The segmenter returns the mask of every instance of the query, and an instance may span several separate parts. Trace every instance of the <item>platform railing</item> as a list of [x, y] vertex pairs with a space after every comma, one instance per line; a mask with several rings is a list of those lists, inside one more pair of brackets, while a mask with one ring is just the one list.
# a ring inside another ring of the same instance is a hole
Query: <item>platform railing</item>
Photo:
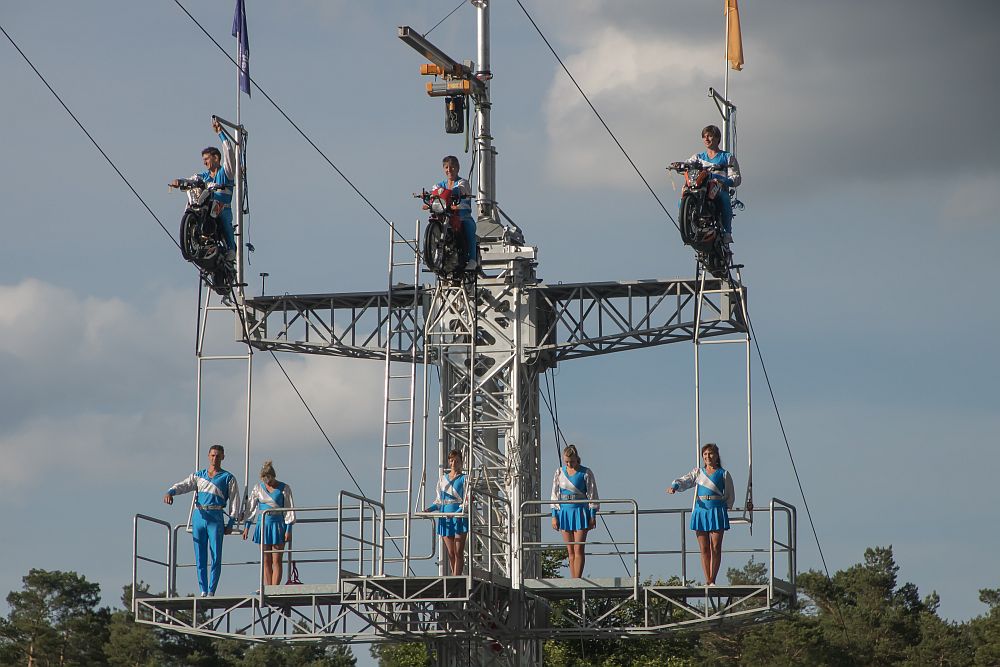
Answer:
[[[632, 571], [625, 574], [635, 577], [635, 587], [639, 585], [640, 557], [675, 556], [679, 558], [681, 584], [686, 586], [694, 582], [688, 573], [688, 557], [700, 557], [700, 549], [688, 541], [690, 508], [668, 508], [640, 509], [635, 499], [599, 499], [600, 505], [630, 504], [629, 510], [598, 510], [599, 517], [632, 516], [632, 540], [587, 540], [587, 557], [598, 556], [632, 557]], [[785, 581], [793, 590], [796, 583], [796, 512], [795, 507], [774, 497], [766, 508], [754, 507], [748, 511], [755, 513], [767, 513], [769, 521], [770, 534], [766, 547], [723, 547], [723, 554], [746, 554], [766, 558], [769, 565], [768, 577], [771, 596], [774, 594], [774, 580]], [[639, 526], [640, 517], [657, 516], [677, 517], [680, 547], [676, 549], [640, 549]], [[525, 542], [520, 546], [523, 551], [543, 551], [562, 548], [569, 544], [582, 544], [575, 542], [541, 540], [537, 542]], [[528, 508], [552, 504], [553, 501], [532, 500], [522, 502], [519, 520], [550, 516], [545, 513], [531, 513]], [[559, 504], [589, 504], [591, 500], [560, 501]], [[778, 576], [777, 572], [782, 555], [785, 559], [782, 576]], [[775, 531], [782, 527], [784, 536], [777, 536]], [[746, 512], [746, 509], [735, 508], [730, 512]]]
[[[353, 576], [384, 575], [384, 535], [383, 526], [384, 506], [381, 502], [344, 490], [340, 490], [337, 516], [340, 526], [337, 543], [338, 561], [338, 580], [346, 574]], [[344, 510], [357, 512], [358, 531], [356, 535], [347, 533], [344, 528]], [[358, 554], [356, 559], [344, 560], [344, 542], [356, 545], [350, 552]], [[357, 501], [357, 506], [344, 504], [345, 498]], [[356, 570], [346, 570], [344, 566], [356, 565]]]
[[[572, 545], [584, 544], [590, 547], [612, 547], [607, 550], [599, 550], [587, 549], [586, 556], [613, 556], [622, 557], [631, 556], [632, 566], [631, 572], [626, 571], [626, 574], [632, 577], [633, 596], [638, 599], [640, 578], [639, 561], [639, 507], [636, 499], [599, 499], [598, 503], [603, 506], [608, 505], [621, 505], [627, 508], [623, 510], [599, 510], [596, 515], [605, 517], [624, 516], [631, 516], [632, 534], [631, 539], [621, 540], [613, 538], [609, 541], [596, 540], [583, 542], [549, 541], [544, 540], [522, 542], [521, 549], [525, 556], [532, 551], [546, 551]], [[550, 516], [550, 513], [530, 512], [528, 508], [554, 504], [552, 500], [522, 500], [519, 521]], [[588, 499], [559, 501], [558, 504], [588, 504], [595, 502]], [[519, 573], [523, 582], [523, 573]]]
[[[133, 521], [133, 551], [131, 580], [132, 600], [131, 605], [133, 614], [137, 613], [137, 605], [136, 600], [138, 593], [138, 587], [141, 582], [139, 575], [139, 565], [141, 561], [164, 567], [166, 596], [170, 597], [172, 589], [172, 573], [174, 569], [174, 556], [173, 543], [174, 535], [170, 523], [144, 514], [135, 514]], [[166, 547], [165, 560], [158, 560], [154, 557], [142, 555], [139, 550], [139, 535], [141, 522], [163, 527], [166, 538]]]

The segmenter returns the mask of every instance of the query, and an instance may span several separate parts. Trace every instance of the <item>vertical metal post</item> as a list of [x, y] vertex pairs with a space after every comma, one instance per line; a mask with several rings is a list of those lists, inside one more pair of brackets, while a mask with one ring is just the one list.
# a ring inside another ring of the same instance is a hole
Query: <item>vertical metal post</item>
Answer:
[[490, 13], [489, 0], [474, 0], [473, 4], [477, 7], [477, 77], [483, 85], [484, 93], [475, 100], [477, 104], [477, 121], [478, 131], [475, 141], [477, 145], [478, 174], [477, 199], [478, 209], [477, 222], [481, 223], [491, 221], [496, 198], [495, 185], [495, 151], [492, 145], [490, 118], [491, 101], [490, 92], [491, 65], [490, 58]]
[[729, 58], [729, 23], [728, 4], [724, 15], [726, 23], [725, 36], [725, 53], [724, 66], [725, 70], [724, 79], [724, 97], [726, 102], [723, 120], [723, 142], [721, 148], [725, 151], [729, 151], [730, 141], [730, 108], [728, 104], [729, 96], [729, 73], [730, 69]]

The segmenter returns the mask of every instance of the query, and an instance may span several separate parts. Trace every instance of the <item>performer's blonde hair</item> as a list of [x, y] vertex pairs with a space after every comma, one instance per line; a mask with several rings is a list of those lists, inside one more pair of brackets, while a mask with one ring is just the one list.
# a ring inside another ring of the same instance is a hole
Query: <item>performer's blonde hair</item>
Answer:
[[571, 444], [566, 446], [563, 450], [563, 456], [570, 456], [572, 461], [574, 458], [578, 465], [582, 463], [581, 459], [578, 452], [577, 447]]
[[264, 462], [260, 471], [260, 479], [271, 482], [273, 483], [276, 479], [276, 473], [271, 459], [264, 460]]

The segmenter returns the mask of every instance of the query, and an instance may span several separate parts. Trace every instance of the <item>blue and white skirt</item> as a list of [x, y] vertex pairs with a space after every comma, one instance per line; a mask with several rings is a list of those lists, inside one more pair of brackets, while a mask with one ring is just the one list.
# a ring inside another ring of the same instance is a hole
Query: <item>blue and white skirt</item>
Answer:
[[729, 530], [730, 526], [728, 514], [728, 510], [723, 501], [704, 501], [698, 500], [696, 504], [691, 516], [690, 525], [690, 529], [696, 531], [722, 531]]
[[[287, 528], [282, 513], [266, 515], [264, 522], [264, 530], [263, 543], [266, 545], [275, 545], [284, 543]], [[257, 544], [261, 544], [261, 521], [258, 520], [256, 524], [253, 538], [253, 542]]]
[[589, 529], [591, 519], [594, 514], [587, 504], [562, 504], [558, 510], [556, 510], [554, 515], [557, 520], [558, 529], [562, 531], [576, 531]]

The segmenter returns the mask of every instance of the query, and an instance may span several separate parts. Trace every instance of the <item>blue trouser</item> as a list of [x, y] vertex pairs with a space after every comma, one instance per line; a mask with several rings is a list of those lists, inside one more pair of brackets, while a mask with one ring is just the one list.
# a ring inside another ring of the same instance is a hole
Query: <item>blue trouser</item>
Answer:
[[[223, 510], [203, 510], [195, 508], [192, 518], [192, 526], [195, 561], [200, 592], [214, 594], [217, 588], [221, 571], [223, 540], [226, 526]], [[209, 571], [209, 557], [212, 565]]]
[[234, 235], [233, 217], [231, 208], [226, 206], [219, 215], [218, 218], [222, 225], [222, 227], [226, 240], [227, 248], [236, 252], [237, 247]]
[[723, 233], [727, 234], [731, 234], [732, 230], [732, 226], [733, 212], [731, 200], [727, 186], [723, 185], [716, 197], [720, 205], [720, 214]]
[[467, 261], [475, 261], [477, 258], [477, 245], [476, 224], [475, 220], [470, 217], [464, 217], [460, 218], [465, 235], [468, 252]]

